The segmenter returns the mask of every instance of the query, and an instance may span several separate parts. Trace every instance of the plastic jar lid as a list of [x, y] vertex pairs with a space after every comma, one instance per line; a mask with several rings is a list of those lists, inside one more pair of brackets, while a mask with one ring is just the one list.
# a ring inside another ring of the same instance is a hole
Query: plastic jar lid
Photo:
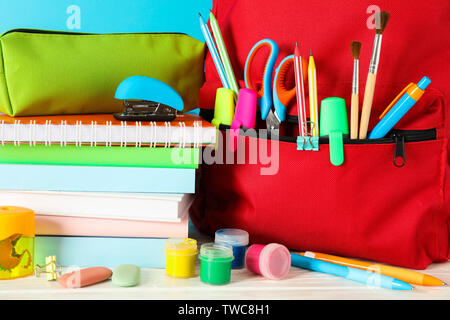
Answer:
[[9, 206], [0, 206], [0, 240], [6, 239], [15, 234], [20, 234], [29, 237], [35, 237], [35, 222], [34, 211], [26, 208], [21, 207]]
[[284, 246], [279, 244], [272, 243], [265, 246], [262, 250], [260, 254], [259, 261], [259, 265], [262, 275], [270, 279], [279, 279], [285, 276], [288, 272], [290, 268], [291, 262], [291, 257], [288, 249]]
[[226, 244], [210, 243], [206, 243], [201, 246], [200, 251], [200, 259], [203, 260], [217, 262], [228, 262], [233, 260], [233, 251], [232, 246]]
[[228, 244], [234, 246], [244, 246], [248, 245], [249, 241], [249, 235], [246, 231], [239, 229], [225, 228], [227, 229], [221, 229], [215, 232], [215, 242], [218, 243], [223, 243]]
[[187, 238], [170, 238], [166, 240], [165, 251], [165, 253], [169, 254], [182, 255], [195, 255], [197, 252], [197, 242], [195, 239]]

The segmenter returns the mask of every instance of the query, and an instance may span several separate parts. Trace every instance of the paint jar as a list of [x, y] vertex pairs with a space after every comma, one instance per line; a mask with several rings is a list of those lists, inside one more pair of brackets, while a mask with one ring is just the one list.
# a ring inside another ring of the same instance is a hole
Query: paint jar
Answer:
[[32, 275], [34, 272], [34, 248], [35, 228], [34, 211], [22, 207], [6, 206], [0, 206], [0, 280], [20, 278]]
[[249, 242], [249, 235], [246, 231], [239, 229], [221, 229], [215, 232], [215, 243], [222, 244], [227, 244], [233, 247], [233, 254], [234, 258], [232, 262], [232, 269], [240, 269], [244, 267], [245, 263], [245, 257], [246, 247]]
[[255, 244], [250, 246], [247, 252], [246, 261], [247, 268], [252, 272], [263, 276], [269, 279], [275, 280], [283, 278], [289, 271], [291, 263], [291, 257], [289, 251], [285, 246], [274, 243], [266, 245]]
[[231, 266], [233, 258], [233, 250], [231, 246], [224, 244], [210, 243], [206, 243], [201, 246], [199, 258], [201, 261], [200, 278], [203, 282], [213, 284], [225, 284], [229, 282], [231, 277]]
[[170, 238], [166, 240], [165, 250], [166, 258], [166, 274], [173, 277], [185, 278], [194, 277], [195, 275], [195, 259], [197, 252], [197, 241], [193, 239], [187, 238]]

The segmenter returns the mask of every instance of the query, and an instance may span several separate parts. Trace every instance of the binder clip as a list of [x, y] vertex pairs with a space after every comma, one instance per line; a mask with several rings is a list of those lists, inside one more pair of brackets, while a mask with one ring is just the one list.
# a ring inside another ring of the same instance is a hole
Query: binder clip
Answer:
[[319, 137], [312, 136], [311, 132], [309, 131], [308, 130], [308, 122], [311, 126], [311, 131], [315, 123], [308, 121], [304, 124], [306, 134], [304, 135], [306, 136], [298, 136], [297, 139], [297, 150], [302, 151], [319, 151]]
[[115, 113], [114, 116], [117, 120], [126, 121], [171, 121], [175, 119], [178, 111], [182, 111], [184, 107], [183, 101], [179, 94], [171, 87], [165, 83], [157, 79], [145, 76], [132, 76], [121, 82], [116, 91], [115, 98], [123, 101], [123, 108], [121, 113]]
[[62, 266], [56, 264], [56, 256], [47, 256], [45, 259], [45, 263], [47, 263], [43, 266], [37, 265], [35, 267], [35, 273], [37, 278], [41, 275], [39, 274], [45, 273], [47, 276], [47, 281], [53, 281], [57, 280], [59, 274], [60, 276], [62, 272]]

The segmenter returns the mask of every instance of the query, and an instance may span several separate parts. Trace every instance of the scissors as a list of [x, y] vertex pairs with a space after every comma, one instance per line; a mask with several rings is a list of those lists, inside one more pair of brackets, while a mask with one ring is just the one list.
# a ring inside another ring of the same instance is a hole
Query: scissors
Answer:
[[[275, 130], [279, 130], [282, 121], [286, 120], [286, 112], [288, 104], [296, 94], [295, 86], [290, 89], [286, 89], [286, 78], [288, 70], [293, 63], [294, 56], [290, 55], [284, 58], [276, 69], [275, 74], [274, 83], [272, 87], [272, 77], [275, 64], [279, 51], [278, 45], [272, 39], [263, 39], [255, 44], [248, 56], [245, 65], [245, 83], [246, 87], [256, 92], [258, 97], [258, 103], [260, 107], [262, 120], [266, 120], [267, 130], [271, 133]], [[250, 76], [250, 72], [253, 60], [257, 52], [264, 47], [269, 47], [270, 52], [265, 65], [263, 73], [262, 85], [258, 90], [256, 88]]]

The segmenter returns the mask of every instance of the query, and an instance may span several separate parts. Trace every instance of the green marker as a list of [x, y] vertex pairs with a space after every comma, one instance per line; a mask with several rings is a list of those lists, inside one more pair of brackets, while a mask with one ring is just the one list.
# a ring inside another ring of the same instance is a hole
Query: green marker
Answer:
[[215, 17], [210, 10], [210, 23], [211, 27], [215, 40], [222, 62], [223, 66], [225, 70], [226, 77], [231, 88], [235, 94], [236, 99], [237, 98], [239, 89], [230, 61], [224, 42], [218, 23]]
[[320, 120], [320, 137], [329, 136], [330, 160], [331, 163], [336, 166], [340, 166], [344, 161], [343, 140], [343, 135], [349, 134], [348, 121], [345, 100], [337, 97], [330, 97], [332, 98], [327, 98], [321, 101]]

